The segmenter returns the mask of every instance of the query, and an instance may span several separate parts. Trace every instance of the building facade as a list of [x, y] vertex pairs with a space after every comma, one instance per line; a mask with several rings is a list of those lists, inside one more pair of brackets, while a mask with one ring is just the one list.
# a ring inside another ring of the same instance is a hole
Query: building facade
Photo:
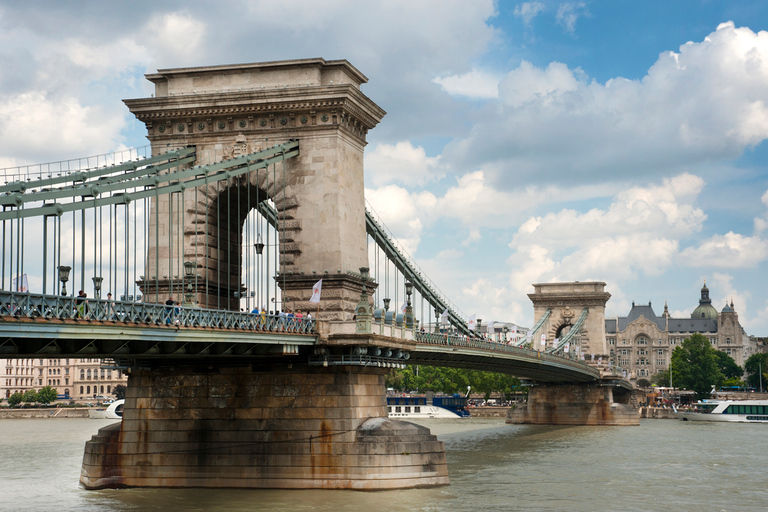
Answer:
[[699, 303], [689, 318], [672, 318], [665, 303], [663, 315], [657, 316], [651, 305], [637, 305], [633, 302], [632, 308], [626, 317], [617, 317], [605, 320], [607, 344], [611, 363], [628, 371], [633, 379], [649, 381], [653, 375], [669, 368], [671, 355], [675, 348], [694, 333], [699, 333], [707, 337], [713, 347], [724, 352], [733, 358], [738, 365], [742, 366], [751, 355], [759, 351], [757, 340], [747, 335], [740, 323], [732, 302], [728, 304], [719, 312], [712, 306], [708, 288], [705, 283], [702, 288]]
[[38, 391], [45, 386], [50, 386], [56, 390], [59, 396], [65, 396], [75, 400], [87, 400], [102, 396], [111, 397], [117, 384], [127, 385], [127, 374], [114, 368], [111, 361], [99, 359], [55, 358], [21, 358], [19, 359], [0, 359], [0, 370], [4, 373], [0, 377], [0, 399], [6, 399], [16, 392], [23, 393], [30, 389]]

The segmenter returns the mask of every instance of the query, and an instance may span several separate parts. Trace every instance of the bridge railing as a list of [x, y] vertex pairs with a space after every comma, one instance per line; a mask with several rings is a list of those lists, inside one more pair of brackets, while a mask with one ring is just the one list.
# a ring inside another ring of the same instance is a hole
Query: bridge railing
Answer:
[[316, 334], [316, 324], [314, 320], [273, 315], [205, 309], [188, 306], [158, 304], [88, 298], [82, 299], [72, 296], [42, 295], [26, 293], [0, 292], [0, 317], [8, 317], [50, 321], [101, 322], [169, 326], [175, 327], [232, 329], [302, 334]]
[[510, 353], [530, 357], [534, 357], [540, 359], [580, 368], [587, 367], [591, 367], [587, 363], [562, 356], [524, 348], [512, 345], [491, 341], [479, 338], [473, 338], [436, 333], [416, 332], [416, 339], [417, 343], [429, 345], [481, 349], [496, 352]]

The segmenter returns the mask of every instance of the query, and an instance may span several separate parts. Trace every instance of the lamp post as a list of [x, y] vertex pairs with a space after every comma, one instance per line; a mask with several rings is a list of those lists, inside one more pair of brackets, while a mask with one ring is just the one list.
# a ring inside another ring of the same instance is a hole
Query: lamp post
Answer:
[[406, 293], [406, 299], [405, 324], [405, 328], [413, 328], [414, 326], [413, 310], [411, 302], [411, 296], [413, 292], [413, 285], [411, 281], [406, 281], [405, 285]]
[[94, 285], [94, 294], [97, 299], [100, 299], [101, 286], [102, 284], [103, 278], [98, 276], [94, 277], [92, 277], [92, 278]]
[[193, 292], [192, 279], [195, 266], [195, 263], [187, 260], [184, 264], [184, 268], [185, 278], [187, 282], [185, 298], [185, 304], [189, 305], [193, 305]]
[[62, 296], [67, 296], [66, 287], [66, 283], [69, 279], [71, 268], [70, 266], [61, 266], [61, 264], [58, 268], [59, 275], [59, 279], [62, 284]]
[[385, 298], [383, 299], [385, 312], [388, 312], [391, 300], [390, 298]]
[[253, 245], [256, 252], [256, 291], [258, 295], [257, 299], [255, 299], [255, 306], [258, 307], [259, 303], [263, 301], [263, 296], [261, 290], [261, 278], [260, 255], [261, 257], [266, 244], [262, 243], [260, 233], [257, 237], [257, 242]]

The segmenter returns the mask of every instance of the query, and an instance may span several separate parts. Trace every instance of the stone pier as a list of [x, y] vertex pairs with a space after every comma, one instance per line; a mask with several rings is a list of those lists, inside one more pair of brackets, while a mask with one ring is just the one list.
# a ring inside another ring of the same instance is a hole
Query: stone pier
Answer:
[[601, 425], [624, 426], [639, 425], [639, 416], [637, 410], [631, 404], [631, 391], [617, 386], [598, 382], [587, 384], [566, 384], [536, 385], [529, 388], [527, 404], [509, 411], [506, 422], [513, 424], [582, 425]]
[[387, 418], [383, 369], [327, 368], [285, 364], [263, 368], [256, 366], [179, 366], [131, 371], [122, 422], [103, 428], [86, 444], [80, 483], [88, 489], [128, 487], [177, 487], [333, 489], [373, 490], [422, 487], [449, 484], [444, 447], [425, 427]]

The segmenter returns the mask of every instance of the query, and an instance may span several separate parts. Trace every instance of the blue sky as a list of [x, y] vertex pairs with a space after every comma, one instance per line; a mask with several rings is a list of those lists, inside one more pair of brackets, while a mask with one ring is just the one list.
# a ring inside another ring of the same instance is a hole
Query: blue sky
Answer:
[[678, 1], [674, 2], [556, 1], [294, 1], [138, 2], [0, 2], [0, 167], [83, 156], [146, 143], [143, 126], [134, 120], [120, 100], [148, 95], [153, 91], [142, 74], [162, 68], [315, 57], [348, 60], [370, 78], [363, 91], [389, 113], [370, 134], [366, 155], [366, 198], [424, 271], [467, 314], [490, 320], [532, 324], [531, 283], [557, 280], [605, 281], [612, 296], [606, 313], [624, 316], [633, 302], [652, 303], [659, 314], [666, 299], [673, 314], [690, 315], [705, 279], [718, 310], [731, 298], [748, 333], [765, 336], [768, 331], [768, 173], [766, 166], [768, 127], [768, 32], [768, 6], [765, 2]]

